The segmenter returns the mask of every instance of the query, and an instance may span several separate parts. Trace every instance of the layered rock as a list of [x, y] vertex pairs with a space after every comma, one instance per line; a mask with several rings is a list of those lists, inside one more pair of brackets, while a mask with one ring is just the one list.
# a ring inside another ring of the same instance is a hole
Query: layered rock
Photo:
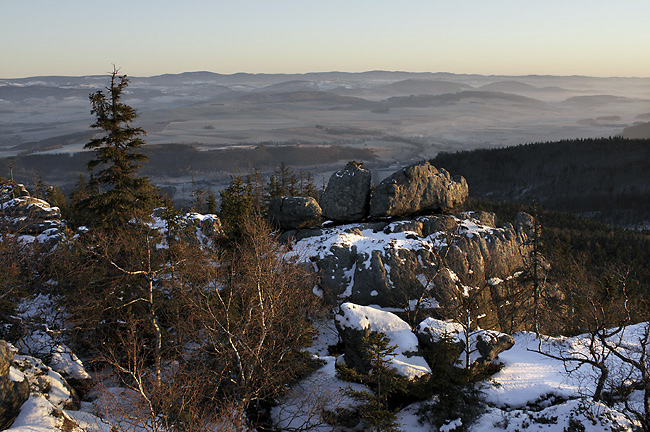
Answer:
[[52, 207], [46, 201], [36, 198], [30, 196], [28, 192], [23, 185], [5, 185], [0, 190], [0, 224], [4, 230], [11, 233], [15, 233], [35, 235], [41, 234], [49, 230], [59, 229], [62, 227], [60, 211], [58, 207]]
[[510, 335], [505, 334], [493, 331], [481, 331], [476, 338], [476, 347], [481, 357], [478, 361], [488, 363], [495, 359], [499, 354], [513, 347], [515, 343], [514, 338]]
[[468, 185], [463, 177], [452, 178], [446, 170], [438, 169], [426, 162], [420, 164], [412, 165], [396, 172], [381, 182], [371, 193], [370, 212], [370, 217], [390, 217], [410, 215], [423, 212], [444, 211], [455, 208], [464, 203], [468, 195]]
[[370, 199], [371, 174], [369, 170], [362, 169], [360, 165], [354, 162], [349, 162], [343, 170], [336, 171], [329, 179], [327, 187], [320, 200], [320, 204], [324, 218], [339, 222], [347, 222], [360, 221], [368, 216]]
[[21, 405], [29, 398], [29, 384], [26, 378], [13, 365], [13, 358], [14, 356], [5, 341], [0, 341], [0, 431], [9, 427], [19, 413]]
[[[408, 307], [417, 299], [425, 298], [432, 299], [443, 309], [458, 300], [459, 290], [479, 289], [489, 285], [498, 291], [496, 280], [511, 278], [524, 267], [524, 259], [529, 248], [527, 225], [522, 223], [515, 226], [508, 224], [499, 228], [482, 224], [482, 222], [495, 222], [493, 214], [466, 213], [457, 215], [436, 215], [382, 224], [365, 224], [320, 229], [315, 235], [296, 242], [294, 248], [313, 262], [321, 274], [320, 287], [330, 302], [350, 301], [364, 305], [374, 304], [391, 307]], [[487, 297], [493, 290], [484, 290]], [[522, 222], [528, 218], [521, 216]]]
[[318, 221], [322, 213], [322, 211], [317, 201], [311, 197], [274, 197], [269, 204], [268, 214], [270, 221], [285, 230], [289, 230], [308, 226]]

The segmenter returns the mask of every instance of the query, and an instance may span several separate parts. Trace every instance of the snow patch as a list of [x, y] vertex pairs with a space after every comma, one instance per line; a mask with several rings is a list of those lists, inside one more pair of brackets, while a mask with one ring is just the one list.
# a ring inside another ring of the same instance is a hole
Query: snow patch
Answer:
[[340, 305], [341, 315], [335, 316], [340, 328], [349, 328], [357, 330], [368, 330], [385, 334], [390, 341], [390, 345], [397, 345], [396, 354], [390, 361], [400, 374], [411, 379], [432, 372], [423, 357], [415, 355], [410, 356], [407, 354], [418, 351], [418, 338], [413, 334], [409, 325], [395, 314], [366, 306], [362, 306], [347, 302]]

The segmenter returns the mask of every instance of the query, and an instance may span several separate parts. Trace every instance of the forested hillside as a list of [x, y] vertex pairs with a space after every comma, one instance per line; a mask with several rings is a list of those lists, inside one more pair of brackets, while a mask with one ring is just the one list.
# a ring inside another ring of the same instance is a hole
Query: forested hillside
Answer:
[[543, 207], [578, 213], [604, 222], [621, 226], [648, 225], [650, 221], [650, 140], [630, 140], [617, 137], [599, 139], [585, 139], [531, 144], [495, 149], [485, 149], [454, 153], [441, 153], [431, 161], [433, 165], [445, 168], [451, 172], [465, 177], [470, 185], [470, 196], [497, 201], [515, 201], [529, 205], [534, 200]]

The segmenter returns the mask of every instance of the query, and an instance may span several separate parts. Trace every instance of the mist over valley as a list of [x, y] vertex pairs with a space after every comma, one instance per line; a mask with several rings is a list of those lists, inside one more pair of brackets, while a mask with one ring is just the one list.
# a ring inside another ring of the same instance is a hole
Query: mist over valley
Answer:
[[[372, 71], [363, 73], [257, 74], [224, 75], [202, 72], [132, 78], [124, 102], [138, 109], [137, 125], [147, 130], [147, 152], [151, 159], [144, 173], [156, 184], [167, 187], [178, 201], [192, 182], [217, 190], [227, 184], [231, 173], [247, 173], [256, 165], [268, 173], [282, 161], [298, 170], [310, 171], [319, 183], [350, 159], [364, 161], [377, 182], [398, 167], [447, 152], [506, 147], [526, 143], [615, 136], [642, 138], [650, 136], [650, 78], [600, 78], [580, 76], [496, 76]], [[66, 77], [53, 76], [0, 80], [0, 156], [13, 160], [15, 180], [30, 184], [38, 174], [47, 182], [68, 188], [86, 171], [83, 147], [94, 135], [87, 94], [106, 87], [106, 76]], [[1, 174], [7, 176], [5, 159]]]

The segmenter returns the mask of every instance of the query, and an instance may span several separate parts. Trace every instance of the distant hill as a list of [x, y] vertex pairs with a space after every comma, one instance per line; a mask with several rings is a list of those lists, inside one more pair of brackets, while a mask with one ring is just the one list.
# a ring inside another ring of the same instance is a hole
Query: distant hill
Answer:
[[390, 107], [424, 107], [455, 103], [468, 99], [481, 99], [487, 102], [493, 102], [499, 100], [512, 103], [531, 105], [536, 105], [543, 104], [543, 102], [532, 98], [516, 95], [498, 92], [476, 91], [464, 91], [457, 93], [438, 95], [425, 95], [402, 97], [393, 97], [384, 102]]
[[407, 79], [379, 87], [379, 89], [394, 92], [398, 92], [407, 95], [436, 95], [448, 93], [454, 93], [473, 88], [470, 85], [446, 81], [419, 79]]
[[538, 89], [537, 87], [532, 85], [517, 81], [499, 81], [482, 86], [477, 89], [484, 91], [511, 92], [525, 92], [534, 91]]
[[606, 95], [589, 95], [587, 96], [576, 96], [569, 98], [564, 101], [565, 104], [590, 105], [605, 105], [611, 103], [615, 103], [634, 102], [638, 100], [630, 98], [620, 96]]
[[639, 224], [650, 225], [650, 140], [631, 140], [617, 137], [606, 139], [589, 139], [530, 144], [498, 149], [484, 149], [454, 153], [441, 153], [430, 162], [438, 167], [443, 167], [454, 175], [463, 175], [468, 182], [471, 196], [499, 201], [514, 201], [530, 204], [533, 199], [545, 207], [578, 213], [609, 223], [625, 226]]
[[624, 129], [622, 134], [624, 138], [637, 139], [650, 139], [650, 123], [643, 123], [631, 126]]
[[264, 104], [289, 103], [306, 102], [319, 102], [325, 106], [329, 105], [339, 105], [355, 109], [369, 109], [376, 107], [376, 103], [368, 101], [364, 99], [350, 96], [343, 96], [327, 92], [314, 90], [304, 90], [302, 91], [294, 91], [274, 93], [261, 92], [259, 93], [250, 93], [237, 98], [238, 101], [247, 103]]

